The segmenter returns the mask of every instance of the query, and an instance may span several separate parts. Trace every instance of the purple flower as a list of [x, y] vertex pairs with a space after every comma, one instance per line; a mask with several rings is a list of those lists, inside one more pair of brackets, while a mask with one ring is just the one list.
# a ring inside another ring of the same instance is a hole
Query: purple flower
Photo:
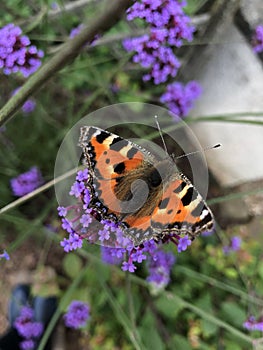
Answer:
[[74, 229], [73, 231], [72, 227], [73, 226], [71, 221], [66, 218], [62, 218], [62, 228], [68, 232], [69, 233], [73, 233]]
[[67, 313], [64, 316], [65, 325], [70, 328], [79, 329], [77, 328], [83, 327], [85, 326], [87, 322], [90, 317], [90, 309], [88, 304], [80, 301], [75, 300], [71, 302], [71, 303], [68, 307]]
[[102, 228], [104, 229], [98, 231], [99, 239], [102, 243], [105, 240], [109, 240], [110, 236], [110, 232], [108, 228], [106, 227]]
[[73, 196], [74, 195], [77, 199], [80, 196], [85, 187], [83, 182], [79, 182], [77, 181], [72, 185], [71, 189], [72, 190], [68, 193]]
[[57, 11], [55, 10], [59, 10], [60, 7], [59, 6], [57, 2], [52, 2], [50, 6], [52, 10]]
[[9, 255], [6, 251], [5, 249], [4, 251], [1, 255], [0, 253], [0, 259], [3, 259], [10, 260], [10, 256]]
[[135, 250], [131, 253], [131, 257], [134, 263], [135, 262], [142, 263], [143, 260], [147, 260], [146, 259], [145, 251], [142, 249], [138, 249], [136, 250]]
[[35, 46], [30, 45], [31, 43], [28, 37], [22, 35], [22, 30], [17, 26], [11, 23], [7, 25], [0, 29], [0, 67], [6, 75], [13, 73], [21, 72], [24, 77], [27, 77], [33, 73], [38, 69], [41, 64], [41, 59], [44, 54], [42, 50], [38, 50]]
[[170, 252], [167, 253], [161, 250], [157, 250], [153, 256], [150, 256], [149, 263], [149, 277], [148, 275], [147, 280], [151, 285], [154, 291], [157, 292], [166, 287], [170, 280], [170, 271], [176, 260], [174, 254]]
[[26, 114], [29, 114], [33, 112], [36, 106], [36, 102], [31, 99], [28, 100], [24, 103], [22, 107], [22, 111]]
[[247, 329], [247, 330], [254, 331], [254, 330], [263, 332], [263, 320], [261, 316], [261, 318], [257, 320], [254, 316], [251, 316], [243, 323], [243, 327]]
[[72, 39], [79, 34], [84, 27], [84, 26], [85, 25], [81, 24], [71, 30], [69, 37], [71, 39]]
[[43, 184], [43, 179], [41, 174], [38, 168], [36, 167], [32, 167], [29, 171], [21, 174], [18, 177], [11, 179], [10, 184], [14, 195], [20, 197], [25, 195], [31, 192]]
[[89, 214], [83, 214], [80, 219], [80, 221], [79, 219], [80, 223], [84, 226], [83, 227], [87, 228], [91, 223], [92, 221], [92, 216]]
[[238, 251], [241, 248], [242, 240], [241, 238], [237, 236], [233, 236], [231, 239], [231, 241], [229, 245], [228, 246], [224, 246], [223, 249], [224, 254], [228, 254], [234, 251]]
[[168, 77], [175, 77], [180, 66], [180, 62], [179, 61], [174, 54], [171, 48], [161, 45], [156, 35], [152, 34], [151, 36], [146, 35], [139, 38], [126, 39], [123, 43], [124, 47], [127, 51], [135, 51], [136, 53], [133, 57], [133, 61], [136, 63], [140, 63], [142, 67], [149, 68], [151, 71], [143, 76], [143, 80], [146, 81], [153, 79], [155, 84], [159, 84], [167, 81]]
[[64, 217], [67, 215], [67, 208], [63, 207], [64, 206], [60, 206], [57, 208], [59, 216]]
[[132, 273], [136, 270], [136, 266], [132, 263], [134, 262], [123, 262], [122, 266], [122, 270], [124, 271], [128, 271]]
[[190, 246], [192, 242], [191, 239], [189, 239], [188, 235], [185, 236], [179, 239], [178, 246], [177, 248], [179, 253], [183, 251], [187, 250], [188, 246]]
[[67, 252], [81, 248], [82, 248], [83, 240], [78, 234], [74, 233], [70, 233], [69, 237], [68, 239], [64, 238], [63, 241], [60, 242], [60, 244], [64, 249], [65, 252]]
[[239, 250], [241, 246], [242, 240], [240, 237], [236, 236], [234, 236], [233, 238], [232, 236], [231, 243], [231, 248], [233, 251], [237, 251]]
[[117, 265], [121, 263], [123, 259], [126, 252], [126, 250], [122, 248], [113, 248], [102, 246], [101, 247], [101, 258], [103, 262], [109, 264], [113, 265]]
[[33, 318], [34, 318], [34, 313], [32, 308], [25, 306], [21, 308], [20, 314], [16, 319], [14, 323], [14, 327], [22, 338], [25, 338], [20, 344], [21, 349], [33, 349], [35, 344], [35, 339], [40, 337], [42, 335], [43, 331], [43, 324], [39, 322], [35, 322]]
[[[36, 103], [34, 100], [30, 99], [29, 99], [23, 104], [22, 109], [23, 113], [26, 114], [30, 114], [35, 109]], [[12, 92], [11, 96], [15, 95], [18, 92], [20, 88], [17, 88]]]
[[175, 82], [171, 84], [167, 85], [166, 92], [161, 96], [160, 101], [165, 104], [166, 104], [170, 111], [177, 117], [183, 117], [187, 115], [189, 111], [193, 106], [193, 101], [197, 99], [202, 93], [201, 87], [198, 83], [194, 81], [190, 81], [189, 83], [184, 86], [181, 82]]
[[261, 53], [263, 50], [263, 25], [258, 25], [255, 30], [255, 32], [252, 39], [252, 43], [254, 52], [259, 53]]
[[26, 339], [28, 340], [25, 340], [21, 342], [20, 343], [19, 345], [21, 350], [33, 350], [35, 346], [35, 342], [31, 339]]
[[76, 178], [76, 180], [82, 182], [80, 181], [88, 180], [88, 178], [89, 174], [88, 169], [86, 169], [78, 171]]

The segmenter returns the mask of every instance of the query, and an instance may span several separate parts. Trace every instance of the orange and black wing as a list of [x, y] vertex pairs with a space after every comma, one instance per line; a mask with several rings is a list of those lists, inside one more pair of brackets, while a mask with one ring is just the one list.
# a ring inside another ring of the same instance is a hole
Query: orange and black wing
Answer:
[[189, 234], [190, 238], [194, 239], [199, 234], [204, 231], [212, 230], [214, 221], [211, 211], [205, 202], [202, 197], [188, 179], [183, 174], [177, 173], [171, 181], [167, 184], [161, 199], [155, 209], [152, 216], [151, 223], [152, 228], [155, 232], [159, 232], [160, 238], [167, 234], [175, 232], [182, 234]]
[[120, 221], [127, 225], [124, 219], [140, 207], [142, 199], [141, 192], [143, 184], [141, 179], [146, 167], [151, 167], [155, 159], [145, 149], [133, 143], [107, 131], [91, 126], [81, 127], [81, 134], [79, 144], [83, 149], [84, 156], [90, 172], [89, 186], [92, 194], [92, 205], [99, 211], [103, 218], [115, 216], [117, 221]]

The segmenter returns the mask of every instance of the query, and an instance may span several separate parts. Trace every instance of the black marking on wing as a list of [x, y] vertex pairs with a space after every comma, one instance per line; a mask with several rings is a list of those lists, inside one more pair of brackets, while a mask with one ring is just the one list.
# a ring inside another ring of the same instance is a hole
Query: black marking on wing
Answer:
[[164, 198], [166, 199], [161, 200], [158, 205], [159, 209], [165, 209], [166, 208], [169, 201], [169, 198]]
[[110, 134], [108, 132], [102, 131], [96, 136], [96, 138], [97, 142], [101, 144], [105, 141], [104, 140], [108, 138]]
[[178, 187], [173, 190], [173, 192], [178, 194], [179, 193], [183, 190], [186, 185], [187, 185], [186, 182], [182, 182]]
[[182, 196], [181, 200], [184, 206], [187, 206], [193, 201], [197, 198], [198, 194], [198, 193], [193, 187], [189, 187], [187, 190], [187, 191], [183, 197]]
[[134, 156], [138, 151], [136, 148], [132, 147], [127, 153], [127, 157], [130, 159], [132, 159]]
[[127, 146], [129, 143], [128, 141], [123, 139], [124, 138], [118, 137], [117, 137], [113, 139], [111, 145], [110, 144], [110, 149], [115, 151], [119, 151], [123, 148]]
[[114, 166], [114, 172], [118, 174], [122, 174], [125, 170], [125, 164], [126, 163], [122, 162]]

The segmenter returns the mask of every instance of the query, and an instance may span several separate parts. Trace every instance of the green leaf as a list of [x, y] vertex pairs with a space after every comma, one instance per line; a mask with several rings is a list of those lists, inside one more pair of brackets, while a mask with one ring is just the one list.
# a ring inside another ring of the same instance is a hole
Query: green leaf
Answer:
[[73, 253], [68, 253], [63, 260], [63, 267], [66, 274], [72, 279], [74, 279], [79, 273], [82, 267], [82, 262], [80, 257]]
[[140, 326], [140, 332], [142, 339], [143, 342], [146, 348], [146, 349], [157, 350], [164, 350], [165, 348], [162, 340], [158, 332], [158, 327], [157, 329], [155, 318], [151, 311], [147, 310], [142, 320], [142, 322]]
[[242, 350], [243, 348], [242, 346], [233, 341], [230, 341], [226, 340], [225, 343], [225, 350]]
[[174, 300], [170, 300], [170, 299], [163, 295], [164, 296], [161, 296], [156, 300], [155, 305], [158, 311], [163, 315], [169, 318], [175, 319], [179, 313], [183, 308], [183, 304]]
[[221, 318], [226, 321], [228, 321], [239, 328], [241, 328], [242, 324], [246, 317], [246, 312], [240, 306], [233, 302], [225, 302], [221, 304], [221, 313], [222, 317]]
[[169, 347], [172, 349], [181, 350], [192, 350], [192, 346], [191, 346], [186, 338], [180, 335], [177, 334], [173, 336], [171, 344], [173, 346]]
[[205, 292], [195, 303], [195, 307], [196, 306], [200, 308], [205, 311], [211, 312], [212, 308], [211, 296], [210, 294]]
[[205, 338], [208, 338], [216, 334], [218, 328], [215, 324], [204, 319], [201, 319], [201, 323], [202, 333]]
[[237, 272], [236, 268], [233, 268], [229, 267], [225, 269], [225, 275], [230, 278], [232, 279], [236, 279], [238, 276], [238, 270]]

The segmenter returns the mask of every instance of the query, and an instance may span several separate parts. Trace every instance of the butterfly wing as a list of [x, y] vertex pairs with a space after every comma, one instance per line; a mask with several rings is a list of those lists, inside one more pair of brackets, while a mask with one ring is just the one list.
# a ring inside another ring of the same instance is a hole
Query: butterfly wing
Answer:
[[[144, 183], [141, 179], [141, 175], [147, 167], [151, 167], [155, 160], [153, 156], [143, 148], [133, 143], [107, 131], [91, 126], [86, 126], [81, 128], [81, 134], [79, 144], [83, 149], [85, 159], [87, 163], [91, 175], [89, 179], [89, 186], [92, 196], [92, 204], [99, 211], [103, 218], [115, 216], [115, 221], [122, 221], [126, 226], [129, 224], [122, 220], [139, 208], [144, 200], [146, 200], [148, 193]], [[144, 197], [141, 193], [145, 193]]]
[[189, 180], [181, 173], [177, 173], [167, 184], [161, 199], [155, 209], [152, 216], [151, 225], [154, 231], [159, 232], [159, 237], [175, 232], [188, 234], [193, 239], [202, 232], [213, 228], [213, 216], [211, 211], [201, 196]]

